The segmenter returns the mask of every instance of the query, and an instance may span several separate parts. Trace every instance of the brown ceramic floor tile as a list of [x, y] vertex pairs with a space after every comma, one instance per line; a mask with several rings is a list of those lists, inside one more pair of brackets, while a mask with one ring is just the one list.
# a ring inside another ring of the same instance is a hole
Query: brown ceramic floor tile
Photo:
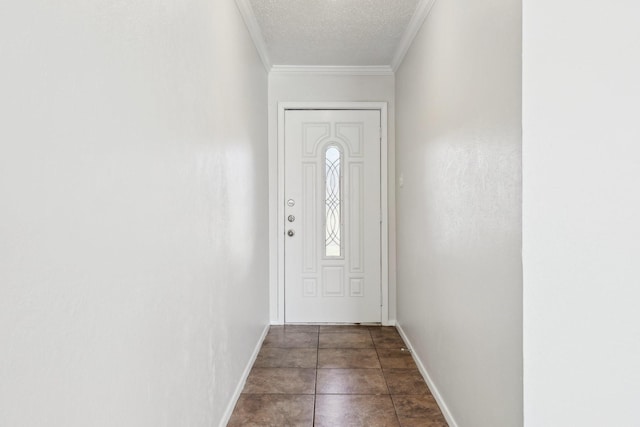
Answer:
[[399, 332], [398, 331], [395, 327], [391, 326], [369, 326], [369, 330], [372, 335], [372, 336], [377, 335], [395, 335], [400, 336]]
[[308, 332], [289, 332], [288, 330], [280, 329], [276, 329], [268, 333], [263, 343], [263, 347], [295, 348], [317, 348], [318, 342], [318, 333]]
[[329, 332], [321, 332], [319, 335], [319, 348], [373, 348], [374, 346], [370, 333], [367, 331], [352, 331], [341, 333]]
[[337, 333], [352, 332], [369, 332], [369, 326], [363, 325], [321, 325], [319, 331], [322, 332], [333, 332]]
[[273, 394], [314, 394], [315, 390], [316, 370], [312, 369], [288, 368], [253, 368], [247, 380], [243, 393], [250, 394], [270, 393]]
[[232, 427], [313, 426], [314, 402], [316, 426], [358, 427], [362, 426], [447, 427], [446, 422], [422, 378], [410, 353], [399, 349], [405, 346], [395, 327], [348, 325], [287, 325], [271, 327], [258, 356], [228, 425]]
[[432, 422], [447, 423], [432, 395], [424, 395], [422, 396], [392, 396], [394, 405], [399, 418], [403, 419], [419, 419], [428, 420]]
[[263, 347], [258, 355], [253, 367], [270, 368], [315, 368], [317, 364], [317, 349], [313, 348], [289, 348]]
[[358, 426], [377, 427], [384, 427], [399, 426], [396, 414], [392, 403], [389, 396], [369, 396], [347, 395], [316, 395], [315, 422], [315, 427], [354, 427]]
[[431, 394], [422, 376], [418, 370], [396, 369], [388, 369], [383, 371], [390, 393], [394, 395], [420, 395]]
[[239, 399], [227, 427], [234, 427], [282, 426], [309, 427], [313, 426], [314, 400], [314, 395], [293, 395], [253, 394], [243, 394]]
[[411, 355], [408, 351], [403, 351], [399, 349], [392, 349], [378, 348], [377, 351], [380, 362], [383, 369], [418, 369]]
[[316, 394], [388, 394], [388, 389], [381, 370], [375, 369], [318, 369], [317, 376], [317, 383]]
[[380, 369], [381, 367], [375, 349], [318, 349], [318, 368], [375, 368]]
[[320, 327], [316, 325], [274, 325], [270, 327], [270, 331], [277, 332], [279, 331], [311, 333], [318, 333]]
[[405, 418], [399, 417], [401, 427], [448, 427], [448, 424], [444, 421], [440, 422], [431, 420], [427, 418]]
[[399, 334], [393, 333], [387, 333], [375, 334], [371, 333], [374, 344], [376, 348], [392, 348], [399, 349], [407, 347]]

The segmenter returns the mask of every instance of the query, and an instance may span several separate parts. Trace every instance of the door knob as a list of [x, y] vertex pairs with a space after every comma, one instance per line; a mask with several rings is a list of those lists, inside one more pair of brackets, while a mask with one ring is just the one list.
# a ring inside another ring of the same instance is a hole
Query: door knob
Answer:
[[291, 229], [287, 231], [287, 235], [291, 237], [292, 235], [293, 237], [295, 233], [294, 230]]
[[293, 215], [289, 215], [288, 217], [288, 221], [290, 222], [294, 222], [295, 220], [295, 216]]

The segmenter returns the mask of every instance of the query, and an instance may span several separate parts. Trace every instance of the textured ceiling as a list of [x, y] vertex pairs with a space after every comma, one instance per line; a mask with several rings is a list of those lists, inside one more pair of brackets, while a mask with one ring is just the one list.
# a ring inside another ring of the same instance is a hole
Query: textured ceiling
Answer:
[[334, 65], [357, 66], [377, 66], [390, 64], [403, 34], [420, 0], [249, 0], [263, 36], [271, 63], [277, 65]]

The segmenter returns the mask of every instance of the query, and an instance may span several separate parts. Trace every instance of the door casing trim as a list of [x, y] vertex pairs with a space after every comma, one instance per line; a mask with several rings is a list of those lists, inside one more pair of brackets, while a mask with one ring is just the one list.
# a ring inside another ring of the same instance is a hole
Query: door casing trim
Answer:
[[388, 175], [389, 168], [388, 161], [388, 129], [387, 102], [278, 102], [277, 149], [277, 249], [277, 281], [270, 283], [270, 295], [275, 296], [275, 306], [271, 303], [271, 314], [272, 324], [285, 324], [284, 247], [285, 242], [284, 211], [284, 149], [285, 145], [284, 134], [285, 114], [286, 110], [375, 110], [380, 111], [381, 140], [380, 175], [381, 184], [380, 188], [381, 194], [381, 324], [386, 325], [391, 325], [389, 318], [389, 212]]

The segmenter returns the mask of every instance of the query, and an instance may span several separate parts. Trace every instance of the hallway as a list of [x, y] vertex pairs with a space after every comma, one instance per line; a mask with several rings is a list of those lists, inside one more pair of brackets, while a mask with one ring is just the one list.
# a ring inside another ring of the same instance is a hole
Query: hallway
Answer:
[[[29, 1], [7, 0], [0, 9], [0, 263], [0, 427], [226, 427], [237, 404], [232, 425], [251, 425], [247, 418], [269, 416], [265, 402], [276, 402], [277, 416], [286, 417], [283, 400], [300, 401], [302, 424], [341, 425], [341, 400], [371, 405], [393, 424], [411, 425], [430, 413], [436, 426], [443, 421], [394, 331], [382, 328], [284, 328], [286, 308], [284, 249], [277, 243], [288, 234], [288, 188], [280, 173], [285, 167], [282, 105], [361, 103], [386, 104], [386, 131], [379, 127], [380, 152], [386, 154], [386, 175], [360, 182], [384, 185], [381, 209], [369, 213], [389, 225], [379, 233], [388, 244], [388, 256], [380, 264], [380, 305], [389, 309], [379, 323], [397, 328], [450, 427], [640, 427], [640, 309], [640, 271], [637, 267], [640, 250], [640, 25], [640, 2], [517, 0], [277, 0]], [[356, 270], [353, 290], [343, 295], [361, 299]], [[408, 401], [424, 405], [416, 413], [405, 412]], [[310, 42], [282, 29], [307, 31]], [[334, 49], [319, 49], [325, 40], [334, 41]], [[349, 416], [374, 413], [351, 409]], [[353, 191], [345, 179], [341, 194]], [[343, 21], [323, 15], [330, 10]]]
[[257, 426], [401, 426], [446, 427], [447, 423], [417, 368], [400, 335], [394, 327], [368, 326], [272, 326], [262, 346], [228, 426], [232, 427]]

